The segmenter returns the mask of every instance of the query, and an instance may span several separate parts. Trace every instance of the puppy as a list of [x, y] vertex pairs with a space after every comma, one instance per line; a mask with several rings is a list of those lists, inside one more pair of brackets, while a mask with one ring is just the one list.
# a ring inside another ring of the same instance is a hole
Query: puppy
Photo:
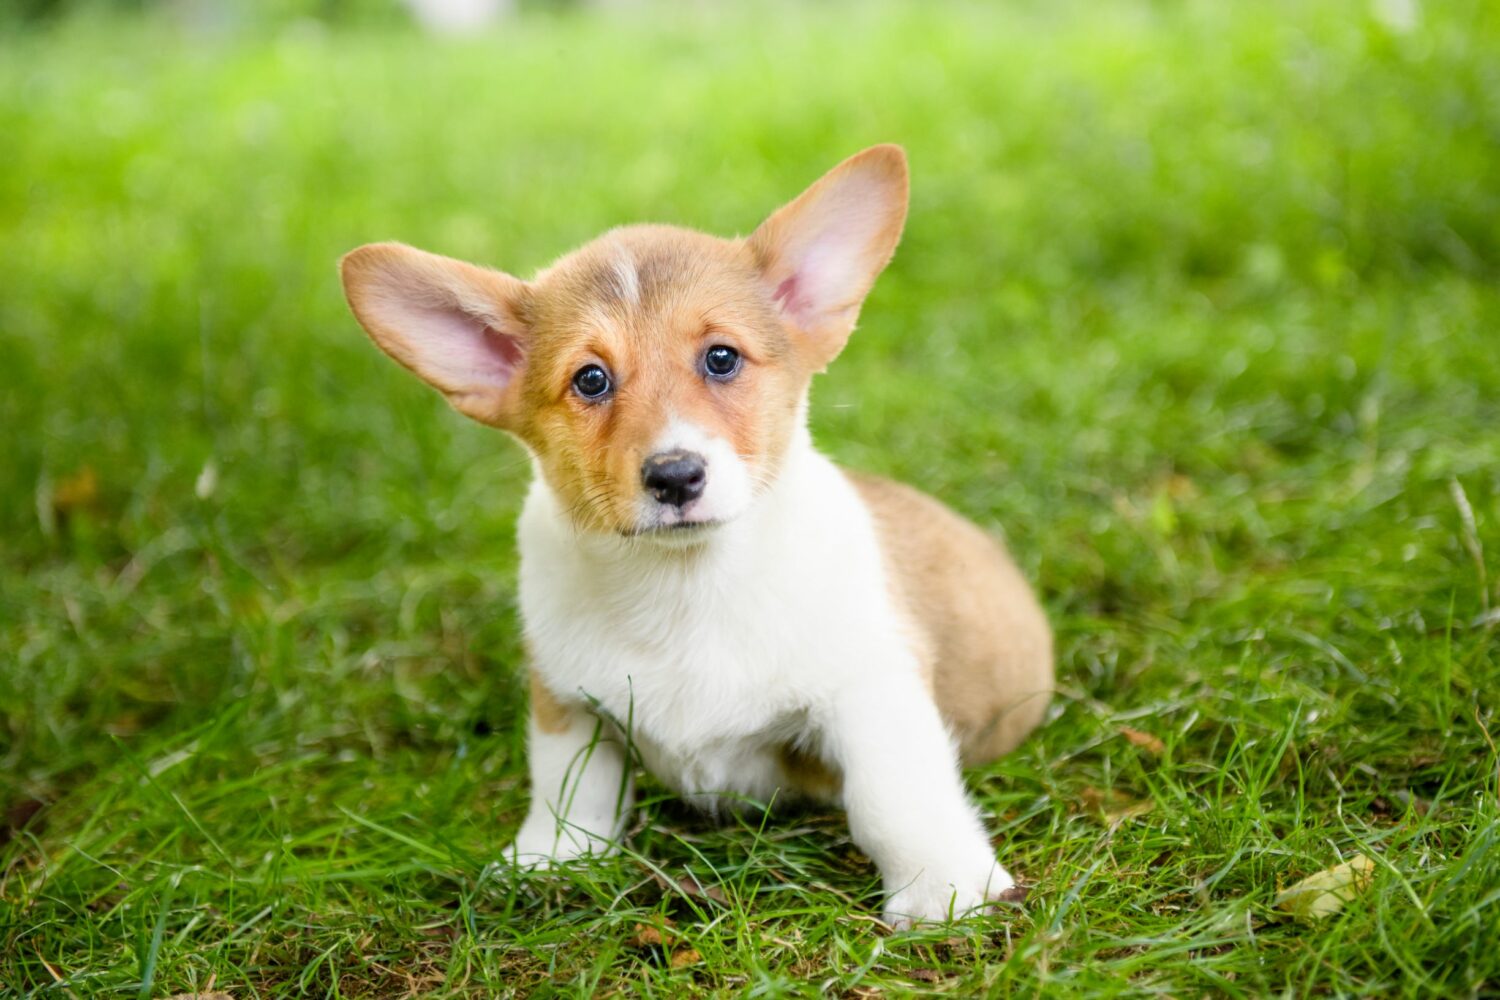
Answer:
[[617, 228], [561, 259], [530, 281], [392, 243], [363, 246], [342, 259], [343, 286], [354, 314], [379, 348], [443, 393], [458, 412], [517, 437], [531, 455], [535, 475], [519, 521], [520, 600], [530, 660], [529, 766], [534, 800], [508, 856], [522, 865], [543, 865], [615, 850], [633, 801], [631, 747], [651, 773], [709, 811], [737, 802], [799, 795], [843, 806], [854, 842], [877, 863], [886, 893], [884, 919], [894, 927], [944, 920], [986, 905], [1012, 886], [961, 783], [960, 764], [980, 765], [1013, 748], [1042, 720], [1053, 687], [1052, 636], [1038, 603], [1000, 544], [932, 498], [895, 482], [842, 470], [814, 448], [805, 422], [810, 379], [841, 352], [873, 283], [894, 252], [907, 214], [908, 172], [902, 149], [882, 144], [848, 159], [742, 239], [727, 240], [664, 225]]

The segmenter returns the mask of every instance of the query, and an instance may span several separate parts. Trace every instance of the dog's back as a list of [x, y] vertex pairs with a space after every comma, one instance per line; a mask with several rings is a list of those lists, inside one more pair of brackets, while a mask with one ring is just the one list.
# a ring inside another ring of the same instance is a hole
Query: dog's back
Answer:
[[847, 473], [871, 511], [879, 530], [883, 557], [898, 605], [910, 618], [937, 705], [958, 739], [965, 765], [983, 764], [1014, 748], [1042, 720], [1053, 690], [1052, 636], [1048, 623], [1030, 588], [1000, 543], [930, 496], [898, 482], [869, 474]]

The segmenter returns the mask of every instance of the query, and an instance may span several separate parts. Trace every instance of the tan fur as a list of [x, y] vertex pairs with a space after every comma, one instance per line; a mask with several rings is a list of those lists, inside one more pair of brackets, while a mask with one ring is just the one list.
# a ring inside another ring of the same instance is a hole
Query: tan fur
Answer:
[[1025, 580], [999, 542], [934, 499], [907, 486], [875, 476], [848, 473], [876, 518], [887, 566], [898, 601], [912, 621], [920, 647], [930, 658], [931, 681], [938, 707], [955, 732], [966, 766], [980, 765], [1014, 748], [1043, 719], [1054, 685], [1051, 632], [1042, 611]]
[[575, 710], [558, 700], [533, 672], [530, 678], [530, 711], [540, 730], [545, 733], [555, 734], [565, 732], [573, 720]]
[[835, 767], [821, 758], [793, 744], [786, 744], [779, 748], [777, 755], [779, 767], [789, 789], [802, 796], [817, 801], [827, 802], [836, 800], [842, 786], [842, 775]]

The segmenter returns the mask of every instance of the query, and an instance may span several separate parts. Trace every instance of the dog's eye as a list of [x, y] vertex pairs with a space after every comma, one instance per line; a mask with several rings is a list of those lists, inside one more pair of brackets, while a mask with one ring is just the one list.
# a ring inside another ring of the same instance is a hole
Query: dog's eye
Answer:
[[596, 364], [590, 364], [579, 369], [573, 376], [572, 384], [576, 392], [584, 398], [593, 400], [601, 398], [611, 390], [611, 378], [604, 368]]
[[728, 379], [737, 373], [741, 365], [741, 356], [735, 349], [722, 345], [715, 345], [706, 352], [704, 361], [705, 369], [709, 375], [719, 379]]

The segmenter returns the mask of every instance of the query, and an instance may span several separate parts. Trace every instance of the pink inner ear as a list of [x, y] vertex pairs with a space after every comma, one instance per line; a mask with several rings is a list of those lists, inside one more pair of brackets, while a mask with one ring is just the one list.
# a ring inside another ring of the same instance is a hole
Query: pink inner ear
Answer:
[[396, 320], [409, 332], [405, 342], [413, 355], [414, 367], [430, 381], [445, 392], [465, 392], [502, 388], [509, 383], [524, 361], [524, 352], [518, 339], [475, 316], [455, 308], [426, 308], [413, 311]]
[[784, 279], [776, 288], [773, 294], [773, 299], [781, 308], [786, 313], [797, 316], [804, 315], [810, 304], [799, 295], [799, 284], [797, 276], [794, 274]]
[[519, 367], [524, 360], [524, 354], [516, 339], [491, 326], [486, 326], [483, 333], [484, 340], [499, 357], [502, 363], [512, 370]]
[[789, 266], [790, 273], [777, 284], [773, 296], [784, 314], [800, 327], [813, 328], [856, 304], [862, 293], [861, 284], [868, 284], [868, 271], [862, 269], [862, 259], [872, 238], [865, 220], [856, 216], [854, 225], [837, 216], [826, 215], [809, 220], [818, 226], [802, 237], [789, 240], [783, 251], [783, 266]]

